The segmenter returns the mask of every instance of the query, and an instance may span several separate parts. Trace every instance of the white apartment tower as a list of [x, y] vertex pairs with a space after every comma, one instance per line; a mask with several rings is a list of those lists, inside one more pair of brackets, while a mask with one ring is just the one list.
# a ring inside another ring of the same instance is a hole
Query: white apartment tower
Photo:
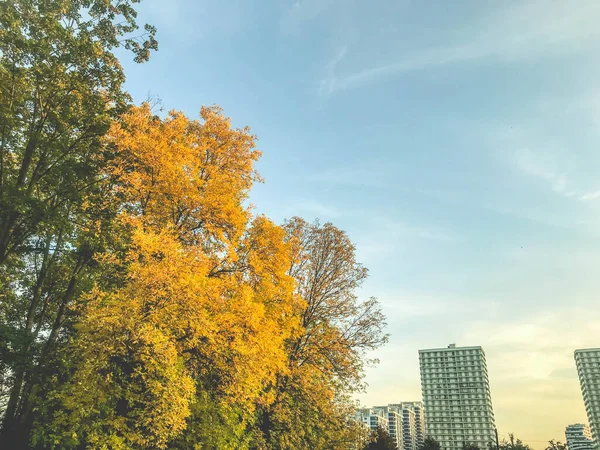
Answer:
[[461, 450], [464, 444], [472, 443], [485, 450], [489, 443], [495, 443], [495, 422], [492, 405], [485, 355], [482, 347], [457, 347], [452, 344], [445, 348], [421, 350], [419, 352], [422, 392], [425, 410], [425, 434], [439, 441], [443, 450]]
[[402, 450], [403, 434], [402, 421], [402, 417], [398, 410], [394, 408], [386, 406], [376, 406], [372, 408], [361, 408], [358, 413], [362, 422], [372, 431], [379, 427], [380, 427], [387, 431], [399, 450]]
[[584, 402], [590, 426], [592, 437], [597, 446], [600, 442], [600, 348], [593, 348], [591, 349], [583, 349], [575, 351], [575, 359], [581, 387]]
[[400, 413], [392, 408], [385, 407], [388, 414], [388, 432], [390, 436], [395, 443], [397, 448], [400, 450], [402, 449], [403, 438], [403, 434], [402, 417]]
[[569, 450], [594, 450], [594, 444], [590, 428], [586, 425], [582, 424], [573, 424], [568, 426], [565, 431], [566, 441]]
[[418, 401], [413, 401], [409, 402], [405, 402], [390, 404], [387, 406], [395, 410], [401, 415], [402, 419], [403, 437], [401, 450], [416, 450], [423, 444], [425, 431], [424, 418], [424, 410], [423, 403]]
[[403, 441], [402, 450], [417, 450], [416, 445], [417, 445], [416, 438], [416, 420], [414, 411], [412, 409], [404, 408], [403, 407], [402, 412], [403, 436], [404, 435]]
[[371, 431], [375, 430], [378, 426], [388, 431], [388, 415], [383, 409], [379, 408], [362, 408], [357, 412], [361, 422], [365, 424]]
[[401, 405], [403, 409], [411, 409], [415, 414], [415, 423], [416, 445], [417, 450], [424, 442], [425, 432], [424, 410], [423, 403], [415, 401], [413, 402], [402, 402]]

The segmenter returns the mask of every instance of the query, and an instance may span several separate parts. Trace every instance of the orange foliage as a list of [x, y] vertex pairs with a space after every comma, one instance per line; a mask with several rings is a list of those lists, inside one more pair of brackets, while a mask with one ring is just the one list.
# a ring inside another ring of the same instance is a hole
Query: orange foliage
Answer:
[[[268, 404], [274, 400], [264, 393], [264, 387], [288, 369], [285, 344], [300, 326], [295, 313], [303, 303], [294, 292], [294, 279], [286, 272], [290, 265], [290, 249], [284, 230], [263, 217], [253, 218], [243, 203], [253, 182], [259, 179], [252, 166], [261, 153], [254, 149], [254, 139], [247, 129], [233, 129], [217, 107], [201, 109], [202, 122], [188, 120], [182, 113], [172, 112], [163, 120], [153, 115], [148, 104], [133, 109], [111, 128], [108, 139], [116, 154], [106, 174], [115, 180], [115, 190], [123, 205], [121, 219], [128, 230], [128, 250], [122, 256], [118, 253], [104, 255], [104, 260], [127, 269], [118, 289], [96, 289], [89, 297], [79, 327], [79, 347], [84, 363], [76, 376], [76, 383], [87, 383], [86, 396], [78, 398], [78, 408], [96, 417], [90, 423], [103, 423], [115, 430], [123, 445], [151, 445], [162, 447], [184, 428], [195, 391], [209, 390], [226, 404], [234, 403], [250, 416], [255, 404]], [[135, 408], [135, 417], [149, 420], [127, 420]], [[93, 435], [100, 429], [96, 425], [87, 435]]]

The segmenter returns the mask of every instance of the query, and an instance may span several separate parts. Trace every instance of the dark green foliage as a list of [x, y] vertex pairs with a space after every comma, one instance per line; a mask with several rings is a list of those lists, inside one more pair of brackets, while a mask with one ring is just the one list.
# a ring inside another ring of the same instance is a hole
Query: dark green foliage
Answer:
[[381, 427], [377, 427], [372, 433], [371, 442], [366, 446], [364, 450], [397, 450], [396, 444], [386, 430]]
[[476, 444], [472, 443], [465, 443], [462, 448], [462, 450], [482, 450]]
[[424, 439], [424, 443], [420, 446], [419, 450], [440, 450], [441, 446], [439, 442], [432, 437], [428, 436]]
[[559, 441], [550, 440], [547, 447], [546, 446], [546, 450], [568, 450], [568, 446], [566, 444]]
[[55, 352], [69, 331], [70, 307], [80, 294], [91, 286], [94, 279], [93, 255], [104, 247], [107, 236], [100, 235], [95, 231], [112, 219], [110, 187], [101, 175], [103, 165], [110, 154], [102, 140], [110, 124], [126, 109], [130, 99], [122, 89], [124, 74], [112, 50], [121, 45], [131, 49], [138, 61], [148, 60], [150, 50], [157, 48], [153, 27], [147, 27], [143, 37], [129, 37], [136, 29], [134, 0], [13, 0], [0, 3], [0, 337], [0, 411], [3, 417], [0, 441], [13, 440], [21, 445], [28, 441], [39, 397], [43, 395], [43, 384], [62, 365]]
[[515, 438], [514, 434], [510, 433], [508, 440], [504, 439], [500, 442], [499, 446], [500, 450], [532, 450], [530, 446], [523, 443], [519, 438]]

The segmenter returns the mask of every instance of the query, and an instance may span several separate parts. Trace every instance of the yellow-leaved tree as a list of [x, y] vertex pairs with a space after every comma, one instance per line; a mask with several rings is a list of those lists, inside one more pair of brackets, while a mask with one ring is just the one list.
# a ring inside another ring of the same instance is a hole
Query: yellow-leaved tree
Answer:
[[350, 395], [361, 389], [365, 366], [372, 362], [367, 357], [368, 352], [384, 344], [389, 339], [385, 331], [385, 318], [376, 298], [361, 299], [356, 292], [368, 275], [367, 269], [356, 261], [355, 248], [346, 233], [331, 224], [309, 223], [295, 216], [284, 224], [292, 256], [289, 274], [296, 280], [296, 292], [305, 301], [298, 313], [301, 322], [300, 333], [290, 338], [287, 344], [288, 370], [280, 375], [270, 388], [276, 400], [260, 408], [258, 424], [270, 449], [279, 450], [327, 449], [334, 450], [361, 448], [360, 443], [363, 438], [362, 425], [353, 420], [356, 410]]
[[118, 234], [111, 249], [96, 259], [105, 274], [80, 305], [75, 337], [69, 349], [75, 354], [72, 374], [67, 382], [58, 382], [46, 405], [51, 426], [38, 427], [36, 441], [54, 449], [74, 447], [123, 449], [144, 448], [164, 448], [201, 420], [207, 404], [234, 431], [228, 443], [211, 444], [220, 448], [240, 448], [250, 444], [244, 428], [257, 406], [268, 407], [277, 394], [263, 389], [289, 370], [286, 343], [299, 336], [300, 319], [297, 313], [304, 305], [289, 271], [292, 251], [284, 230], [264, 217], [254, 217], [244, 202], [253, 183], [259, 179], [252, 166], [261, 154], [254, 149], [254, 138], [247, 129], [234, 129], [218, 107], [202, 108], [201, 121], [191, 120], [179, 112], [170, 112], [166, 118], [157, 117], [146, 104], [132, 109], [112, 126], [106, 141], [114, 156], [104, 173], [120, 206]]

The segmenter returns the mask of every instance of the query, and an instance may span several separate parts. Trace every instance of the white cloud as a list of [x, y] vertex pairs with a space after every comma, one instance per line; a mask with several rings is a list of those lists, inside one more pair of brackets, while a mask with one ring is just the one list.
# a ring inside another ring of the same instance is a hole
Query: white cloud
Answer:
[[597, 346], [596, 337], [600, 335], [600, 314], [588, 308], [572, 308], [566, 307], [552, 312], [540, 312], [524, 317], [516, 314], [508, 321], [499, 322], [495, 317], [493, 321], [484, 321], [471, 325], [461, 338], [466, 343], [479, 343], [485, 348], [489, 363], [496, 376], [496, 383], [517, 377], [546, 380], [552, 378], [557, 370], [571, 369], [574, 365], [573, 354], [575, 349]]
[[340, 216], [341, 212], [335, 208], [318, 201], [309, 199], [305, 199], [293, 203], [294, 214], [307, 214], [314, 215], [318, 218], [335, 218]]
[[338, 186], [348, 186], [382, 188], [389, 188], [390, 184], [388, 180], [384, 179], [381, 167], [377, 170], [363, 167], [359, 168], [351, 166], [343, 166], [329, 169], [312, 174], [309, 178], [309, 182], [315, 182]]
[[487, 299], [480, 299], [476, 300], [469, 298], [459, 297], [451, 294], [443, 295], [431, 295], [420, 292], [400, 292], [396, 294], [387, 294], [375, 295], [384, 307], [386, 315], [391, 323], [397, 323], [418, 318], [438, 316], [446, 319], [464, 317], [468, 315], [482, 315], [489, 316], [494, 315], [497, 310], [500, 306], [498, 302]]
[[335, 75], [335, 71], [336, 67], [342, 60], [347, 52], [348, 48], [346, 45], [327, 63], [326, 70], [327, 75], [321, 82], [319, 92], [321, 95], [325, 94], [329, 94], [334, 91], [336, 86]]
[[580, 199], [583, 201], [591, 201], [595, 200], [600, 199], [600, 190], [596, 191], [593, 191], [585, 193], [582, 195], [581, 195]]
[[465, 241], [463, 237], [448, 232], [438, 227], [409, 223], [405, 221], [381, 217], [374, 216], [371, 223], [377, 226], [371, 226], [368, 231], [362, 233], [358, 232], [354, 233], [354, 237], [359, 255], [369, 260], [373, 257], [379, 258], [383, 255], [391, 253], [397, 253], [402, 249], [407, 247], [422, 248], [425, 243], [435, 243], [436, 245], [457, 243]]
[[[343, 90], [354, 88], [383, 78], [408, 72], [438, 67], [491, 57], [507, 60], [571, 51], [575, 42], [579, 45], [598, 37], [600, 33], [595, 20], [600, 3], [579, 1], [576, 7], [566, 2], [531, 1], [520, 2], [499, 12], [471, 29], [466, 40], [452, 44], [428, 47], [414, 50], [387, 64], [364, 68], [348, 73], [338, 75], [327, 67], [321, 86], [327, 86], [321, 93], [330, 94]], [[440, 41], [444, 40], [445, 36], [440, 36]]]
[[[583, 420], [585, 416], [574, 363], [573, 353], [577, 348], [597, 347], [597, 338], [600, 334], [600, 316], [595, 310], [586, 308], [566, 308], [545, 313], [542, 306], [536, 314], [524, 317], [516, 314], [508, 321], [500, 322], [496, 319], [472, 324], [462, 337], [461, 342], [482, 345], [485, 351], [492, 391], [492, 396], [498, 427], [503, 433], [512, 432], [526, 439], [547, 439], [551, 435], [556, 439], [562, 434], [565, 424]], [[560, 407], [561, 415], [548, 413]]]
[[567, 197], [571, 197], [578, 194], [570, 187], [571, 184], [566, 175], [555, 170], [549, 167], [547, 163], [540, 160], [533, 152], [526, 148], [521, 148], [515, 154], [515, 158], [518, 169], [524, 173], [543, 180], [550, 184], [552, 191], [560, 195]]
[[[527, 148], [521, 148], [515, 152], [515, 161], [518, 169], [525, 174], [541, 180], [548, 184], [553, 192], [563, 197], [574, 197], [583, 202], [591, 202], [600, 199], [600, 190], [587, 191], [580, 186], [576, 186], [566, 172], [562, 172], [558, 167], [568, 168], [573, 166], [574, 163], [569, 158], [547, 151], [542, 154], [533, 152]], [[579, 181], [578, 184], [584, 184]]]

